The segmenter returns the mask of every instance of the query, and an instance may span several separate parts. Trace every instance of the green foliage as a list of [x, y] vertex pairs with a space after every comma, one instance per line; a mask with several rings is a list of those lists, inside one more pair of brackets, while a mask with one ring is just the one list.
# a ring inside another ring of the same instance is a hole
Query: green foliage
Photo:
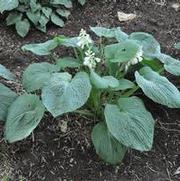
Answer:
[[131, 34], [130, 34], [129, 38], [133, 40], [137, 40], [139, 44], [143, 47], [143, 54], [144, 58], [146, 58], [151, 59], [156, 58], [157, 55], [160, 54], [161, 48], [160, 50], [160, 45], [155, 38], [151, 35], [147, 33], [141, 32], [136, 32]]
[[42, 90], [42, 100], [45, 106], [49, 112], [51, 112], [54, 117], [56, 117], [63, 114], [68, 112], [72, 112], [83, 106], [87, 101], [90, 95], [91, 89], [91, 85], [90, 83], [88, 74], [84, 72], [78, 72], [73, 79], [69, 73], [57, 73], [52, 76], [48, 84], [49, 85], [44, 86]]
[[101, 27], [91, 27], [91, 29], [96, 35], [100, 37], [111, 38], [115, 38], [120, 42], [128, 39], [128, 35], [126, 33], [122, 32], [120, 27], [109, 29]]
[[179, 42], [175, 44], [175, 48], [179, 50], [180, 50], [180, 42]]
[[0, 77], [2, 77], [8, 80], [14, 80], [15, 79], [15, 75], [14, 75], [7, 69], [2, 65], [0, 63]]
[[[8, 15], [6, 19], [7, 26], [11, 25], [15, 25], [16, 30], [18, 34], [22, 37], [26, 36], [30, 30], [31, 26], [32, 25], [42, 32], [46, 32], [47, 24], [50, 22], [60, 27], [64, 27], [64, 21], [68, 18], [70, 14], [70, 10], [69, 9], [73, 7], [73, 3], [72, 0], [20, 0], [0, 0], [0, 13], [3, 13], [4, 11], [8, 11]], [[81, 5], [85, 5], [85, 0], [78, 0], [78, 1]]]
[[0, 112], [0, 120], [5, 121], [6, 119], [7, 114], [9, 106], [12, 104], [17, 97], [16, 93], [12, 91], [12, 90], [0, 83], [0, 109], [1, 107]]
[[168, 55], [164, 54], [159, 54], [157, 57], [164, 65], [165, 70], [170, 73], [177, 76], [180, 76], [180, 61]]
[[106, 125], [104, 122], [100, 122], [93, 128], [92, 135], [92, 139], [94, 146], [95, 144], [97, 154], [100, 155], [101, 158], [107, 162], [113, 164], [117, 164], [122, 161], [127, 150], [128, 149], [124, 146], [113, 137], [108, 130]]
[[108, 129], [113, 136], [121, 143], [127, 147], [129, 147], [142, 151], [147, 151], [151, 149], [153, 141], [154, 127], [154, 121], [152, 115], [147, 111], [142, 102], [138, 97], [129, 97], [127, 98], [120, 98], [117, 103], [117, 105], [111, 104], [107, 104], [105, 108], [105, 116]]
[[0, 0], [0, 12], [4, 12], [6, 9], [8, 11], [14, 9], [18, 7], [19, 3], [19, 1], [17, 0], [9, 0], [3, 1], [5, 0]]
[[139, 86], [142, 89], [146, 96], [153, 100], [153, 101], [167, 106], [171, 108], [180, 108], [180, 93], [178, 89], [165, 77], [160, 75], [156, 72], [152, 70], [152, 69], [148, 67], [143, 67], [139, 72], [135, 72], [136, 81]]
[[31, 92], [42, 88], [45, 83], [46, 83], [50, 80], [51, 76], [54, 72], [58, 72], [58, 67], [54, 65], [44, 62], [42, 63], [35, 63], [30, 65], [23, 74], [23, 85], [24, 89], [28, 92]]
[[90, 76], [91, 82], [96, 89], [103, 89], [112, 90], [116, 91], [129, 89], [133, 87], [134, 87], [135, 84], [132, 82], [126, 79], [119, 79], [119, 80], [112, 76], [108, 76], [100, 77], [97, 73], [92, 70], [91, 71]]
[[[116, 164], [121, 162], [128, 149], [135, 149], [141, 151], [147, 151], [151, 150], [153, 143], [155, 122], [152, 115], [146, 108], [142, 100], [136, 95], [136, 91], [142, 90], [147, 97], [158, 103], [166, 106], [170, 108], [180, 108], [180, 91], [164, 76], [164, 72], [167, 71], [174, 75], [180, 76], [180, 66], [179, 61], [166, 54], [161, 53], [161, 49], [159, 44], [152, 35], [146, 33], [138, 32], [128, 35], [119, 28], [114, 28], [110, 29], [99, 27], [91, 27], [91, 30], [100, 37], [101, 41], [96, 44], [85, 30], [81, 30], [79, 36], [75, 37], [70, 37], [58, 36], [53, 39], [43, 43], [26, 45], [21, 49], [30, 51], [38, 55], [50, 55], [56, 47], [63, 46], [73, 48], [75, 56], [55, 58], [54, 63], [36, 63], [29, 65], [22, 75], [22, 82], [23, 88], [30, 94], [24, 94], [19, 96], [8, 88], [1, 84], [0, 85], [0, 119], [5, 122], [5, 138], [10, 142], [14, 142], [27, 137], [33, 131], [40, 121], [44, 113], [44, 107], [55, 117], [71, 112], [79, 113], [81, 115], [89, 116], [99, 122], [94, 127], [92, 133], [92, 140], [98, 155], [105, 161], [111, 164]], [[14, 76], [4, 67], [0, 68], [0, 76], [13, 80]], [[53, 1], [54, 4], [60, 1]], [[65, 5], [70, 7], [70, 4]]]
[[65, 58], [61, 58], [57, 60], [57, 66], [60, 70], [64, 70], [66, 68], [80, 68], [81, 64], [77, 59], [70, 57], [63, 57]]
[[[134, 58], [139, 50], [140, 46], [137, 42], [132, 40], [128, 40], [126, 41], [125, 41], [121, 43], [114, 44], [108, 45], [105, 47], [105, 56], [107, 60], [108, 61], [114, 63], [118, 62], [120, 62], [118, 63], [127, 62]], [[117, 50], [118, 48], [118, 52]]]
[[38, 125], [44, 114], [45, 109], [38, 96], [34, 95], [26, 94], [19, 96], [11, 105], [8, 110], [8, 112], [5, 129], [5, 137], [10, 143], [21, 140], [24, 138], [25, 138], [31, 134], [31, 133], [36, 127]]

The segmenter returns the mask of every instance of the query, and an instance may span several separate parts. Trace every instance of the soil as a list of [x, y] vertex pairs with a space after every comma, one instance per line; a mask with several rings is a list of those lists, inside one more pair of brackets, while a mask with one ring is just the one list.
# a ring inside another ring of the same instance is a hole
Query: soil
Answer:
[[[148, 99], [143, 97], [146, 105], [153, 115], [156, 120], [156, 128], [153, 148], [151, 151], [141, 153], [134, 150], [130, 150], [121, 164], [117, 166], [106, 165], [95, 153], [90, 136], [95, 121], [87, 118], [72, 114], [54, 119], [49, 115], [45, 115], [41, 123], [31, 136], [25, 140], [11, 145], [3, 141], [3, 124], [0, 125], [0, 181], [7, 176], [7, 180], [20, 181], [18, 180], [39, 181], [43, 180], [48, 181], [145, 181], [176, 181], [180, 180], [180, 176], [177, 172], [180, 167], [180, 110], [167, 108], [153, 103]], [[81, 28], [89, 30], [89, 26], [94, 26], [99, 25], [109, 27], [114, 27], [119, 26], [126, 32], [142, 31], [151, 33], [161, 43], [163, 51], [177, 58], [180, 58], [180, 53], [173, 48], [174, 43], [180, 41], [180, 11], [176, 11], [171, 7], [172, 3], [176, 3], [179, 1], [155, 0], [106, 0], [102, 1], [94, 0], [89, 0], [84, 7], [77, 6], [72, 13], [64, 28], [60, 29], [50, 25], [48, 32], [44, 34], [34, 29], [27, 37], [23, 39], [17, 36], [13, 27], [5, 27], [4, 17], [0, 16], [0, 63], [6, 66], [10, 69], [20, 78], [23, 69], [32, 62], [47, 61], [49, 57], [40, 57], [27, 53], [21, 51], [20, 47], [25, 44], [35, 42], [41, 42], [61, 34], [72, 36], [77, 35]], [[124, 22], [119, 22], [117, 16], [117, 11], [122, 11], [126, 13], [135, 13], [139, 16], [132, 21]], [[60, 123], [67, 122], [67, 133], [62, 133]], [[173, 81], [179, 88], [180, 80], [169, 75], [169, 79]], [[68, 50], [64, 48], [59, 50], [60, 55], [68, 54]]]

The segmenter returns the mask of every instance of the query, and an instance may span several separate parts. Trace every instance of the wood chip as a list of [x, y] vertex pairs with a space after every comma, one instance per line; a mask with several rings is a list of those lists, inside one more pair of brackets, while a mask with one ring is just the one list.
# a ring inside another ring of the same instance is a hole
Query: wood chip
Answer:
[[120, 11], [116, 14], [118, 14], [118, 17], [119, 21], [123, 22], [126, 21], [130, 21], [136, 18], [137, 16], [137, 15], [132, 13], [128, 14], [127, 14], [123, 12]]
[[61, 120], [58, 125], [59, 126], [62, 133], [66, 133], [67, 131], [68, 126], [67, 125], [67, 121]]

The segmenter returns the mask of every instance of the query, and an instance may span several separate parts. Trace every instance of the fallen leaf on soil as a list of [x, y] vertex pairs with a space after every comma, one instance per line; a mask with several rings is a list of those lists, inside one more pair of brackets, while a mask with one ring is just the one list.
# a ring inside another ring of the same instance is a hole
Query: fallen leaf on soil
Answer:
[[178, 11], [180, 8], [180, 4], [178, 3], [174, 3], [174, 5], [173, 3], [171, 7], [174, 9], [176, 10], [174, 11]]
[[124, 21], [129, 21], [134, 19], [138, 16], [137, 15], [132, 13], [128, 14], [127, 14], [123, 12], [120, 11], [117, 13], [118, 15], [119, 22], [120, 20], [121, 22]]

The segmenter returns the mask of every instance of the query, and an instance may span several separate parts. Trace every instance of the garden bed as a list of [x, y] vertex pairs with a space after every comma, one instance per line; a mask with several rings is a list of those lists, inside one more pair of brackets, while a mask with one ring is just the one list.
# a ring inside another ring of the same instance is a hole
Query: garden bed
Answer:
[[[0, 177], [6, 175], [15, 180], [25, 179], [29, 181], [45, 180], [49, 181], [68, 180], [78, 181], [83, 180], [93, 181], [106, 180], [110, 181], [123, 180], [180, 180], [180, 174], [174, 174], [180, 166], [180, 110], [176, 109], [170, 109], [153, 103], [149, 100], [144, 98], [145, 104], [156, 120], [156, 126], [154, 144], [153, 149], [149, 152], [142, 153], [132, 150], [128, 152], [122, 164], [118, 166], [111, 166], [106, 164], [98, 158], [92, 145], [90, 135], [95, 122], [94, 120], [90, 120], [85, 117], [79, 117], [79, 115], [70, 114], [67, 116], [54, 119], [47, 113], [32, 136], [25, 140], [11, 145], [6, 143], [2, 140], [0, 143]], [[179, 59], [180, 55], [173, 47], [174, 43], [180, 40], [180, 11], [175, 11], [171, 6], [173, 2], [166, 1], [165, 4], [158, 1], [150, 0], [146, 2], [138, 0], [134, 1], [129, 0], [125, 1], [99, 1], [91, 0], [83, 7], [78, 7], [74, 9], [72, 14], [63, 29], [58, 29], [52, 25], [49, 29], [46, 35], [34, 30], [24, 39], [17, 36], [13, 28], [6, 27], [4, 21], [0, 25], [0, 62], [11, 70], [20, 78], [22, 70], [32, 62], [46, 61], [47, 57], [38, 57], [31, 54], [22, 52], [19, 48], [25, 44], [35, 42], [41, 42], [51, 38], [55, 35], [65, 35], [72, 36], [77, 35], [81, 28], [89, 30], [89, 26], [94, 26], [98, 25], [108, 27], [113, 27], [120, 26], [124, 31], [129, 32], [140, 31], [152, 33], [157, 40], [161, 43], [163, 50], [175, 57]], [[118, 21], [117, 14], [118, 10], [127, 13], [135, 13], [139, 16], [134, 20], [122, 23]], [[68, 122], [67, 132], [63, 133], [61, 129], [60, 120]], [[177, 86], [180, 86], [180, 81], [178, 78], [174, 79], [168, 74], [168, 78], [172, 80]], [[63, 51], [57, 52], [61, 55], [67, 55], [68, 50], [64, 48]], [[1, 123], [0, 130], [4, 129]], [[17, 84], [17, 90], [19, 89]]]

